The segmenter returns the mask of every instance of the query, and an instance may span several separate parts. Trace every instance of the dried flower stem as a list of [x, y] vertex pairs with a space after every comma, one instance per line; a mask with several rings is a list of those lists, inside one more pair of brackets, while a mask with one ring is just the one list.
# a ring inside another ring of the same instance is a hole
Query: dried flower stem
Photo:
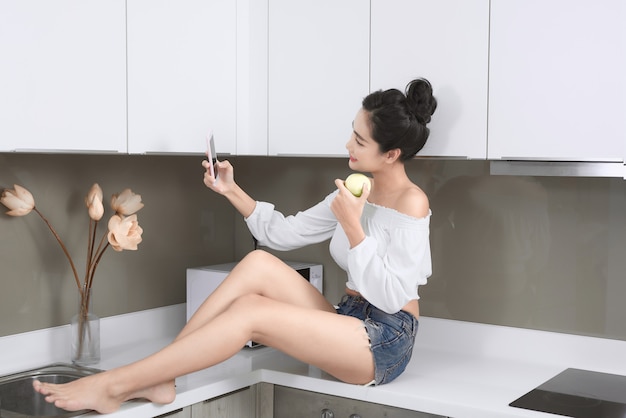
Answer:
[[39, 215], [49, 228], [52, 233], [55, 237], [60, 245], [69, 262], [79, 291], [82, 295], [82, 291], [77, 271], [73, 261], [65, 245], [58, 234], [44, 215], [35, 207], [32, 209]]
[[102, 237], [97, 248], [94, 253], [96, 229], [98, 221], [90, 220], [89, 236], [88, 245], [87, 264], [83, 286], [80, 290], [81, 297], [80, 302], [78, 323], [79, 331], [79, 337], [77, 353], [82, 353], [85, 341], [85, 333], [91, 334], [91, 329], [89, 325], [88, 318], [92, 285], [96, 269], [101, 259], [109, 245], [106, 232]]
[[85, 271], [87, 275], [89, 272], [92, 260], [93, 255], [93, 251], [95, 239], [96, 230], [97, 230], [98, 221], [92, 220], [90, 217], [89, 226], [88, 240], [87, 247], [86, 266]]
[[86, 271], [85, 285], [88, 291], [90, 290], [92, 285], [96, 269], [100, 261], [106, 250], [109, 246], [109, 242], [106, 239], [106, 233], [102, 238], [96, 251], [96, 258], [92, 259], [90, 269]]

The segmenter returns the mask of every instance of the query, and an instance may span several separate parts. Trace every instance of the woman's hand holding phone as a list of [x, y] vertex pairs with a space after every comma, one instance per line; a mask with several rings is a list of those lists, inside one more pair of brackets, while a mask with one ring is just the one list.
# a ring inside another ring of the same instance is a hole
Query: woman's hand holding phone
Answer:
[[215, 149], [214, 140], [212, 131], [209, 132], [206, 138], [207, 152], [206, 150], [207, 159], [202, 162], [203, 167], [205, 168], [204, 181], [205, 185], [212, 190], [220, 194], [224, 195], [231, 191], [236, 189], [236, 185], [234, 181], [233, 168], [231, 164], [227, 161], [218, 161]]
[[206, 138], [207, 144], [207, 149], [206, 154], [209, 165], [208, 169], [211, 176], [217, 181], [218, 177], [217, 158], [217, 154], [215, 150], [214, 139], [212, 131], [209, 131]]
[[219, 182], [211, 173], [211, 163], [207, 160], [203, 160], [202, 165], [205, 169], [204, 177], [203, 180], [205, 185], [210, 189], [222, 195], [226, 193], [234, 188], [234, 183], [233, 168], [229, 161], [216, 161], [213, 167], [214, 171], [219, 172]]

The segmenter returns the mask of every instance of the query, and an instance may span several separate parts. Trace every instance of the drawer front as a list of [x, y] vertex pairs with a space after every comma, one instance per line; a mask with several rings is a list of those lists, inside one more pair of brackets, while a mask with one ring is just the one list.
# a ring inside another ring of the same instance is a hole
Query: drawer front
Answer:
[[382, 418], [386, 417], [399, 418], [443, 418], [441, 416], [361, 401], [279, 386], [274, 387], [274, 418]]

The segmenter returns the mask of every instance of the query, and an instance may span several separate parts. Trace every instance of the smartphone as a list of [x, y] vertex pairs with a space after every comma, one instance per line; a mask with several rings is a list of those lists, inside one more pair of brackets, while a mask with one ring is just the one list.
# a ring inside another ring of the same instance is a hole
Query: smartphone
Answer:
[[212, 131], [210, 131], [206, 137], [207, 145], [207, 159], [209, 163], [209, 173], [217, 180], [218, 175], [218, 171], [216, 166], [217, 162], [217, 155], [215, 150], [214, 139]]

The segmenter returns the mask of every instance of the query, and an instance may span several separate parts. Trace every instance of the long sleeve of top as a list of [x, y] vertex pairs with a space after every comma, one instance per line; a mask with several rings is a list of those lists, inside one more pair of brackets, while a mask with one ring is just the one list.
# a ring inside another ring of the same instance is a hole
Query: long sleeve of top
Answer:
[[246, 220], [248, 227], [260, 244], [278, 250], [290, 250], [330, 239], [330, 253], [337, 264], [348, 273], [346, 287], [358, 292], [371, 303], [387, 313], [396, 313], [412, 299], [419, 299], [417, 286], [425, 284], [432, 271], [429, 238], [430, 213], [424, 218], [414, 218], [391, 209], [366, 202], [361, 220], [366, 236], [364, 240], [351, 249], [347, 237], [330, 208], [337, 191], [327, 196], [323, 201], [312, 207], [295, 215], [286, 216], [275, 210], [274, 206], [266, 202], [258, 202], [254, 211]]

